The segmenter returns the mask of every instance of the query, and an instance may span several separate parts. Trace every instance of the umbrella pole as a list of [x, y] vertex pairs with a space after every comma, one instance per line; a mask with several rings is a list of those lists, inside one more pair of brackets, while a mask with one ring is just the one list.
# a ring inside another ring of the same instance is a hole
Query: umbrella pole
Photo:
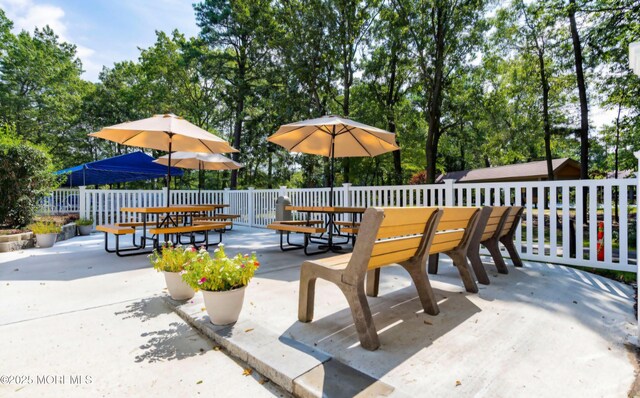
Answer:
[[202, 184], [202, 172], [203, 174], [202, 168], [202, 164], [200, 160], [198, 164], [199, 165], [198, 176], [198, 204], [202, 204], [201, 194]]
[[330, 180], [330, 188], [329, 207], [333, 206], [333, 194], [334, 184], [335, 172], [334, 168], [335, 158], [334, 154], [335, 140], [335, 124], [333, 127], [331, 138], [331, 151]]
[[167, 207], [169, 207], [171, 203], [170, 196], [171, 198], [170, 190], [171, 192], [170, 182], [171, 184], [171, 163], [172, 143], [172, 136], [170, 135], [169, 149], [168, 158], [168, 165], [167, 192], [167, 200], [166, 198]]

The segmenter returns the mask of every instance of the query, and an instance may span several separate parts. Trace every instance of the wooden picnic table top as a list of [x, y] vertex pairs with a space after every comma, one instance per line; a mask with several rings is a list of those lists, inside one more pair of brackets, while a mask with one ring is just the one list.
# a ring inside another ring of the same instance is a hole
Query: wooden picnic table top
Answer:
[[292, 211], [308, 212], [329, 213], [363, 213], [366, 211], [366, 207], [353, 207], [331, 206], [286, 206], [285, 209]]
[[225, 207], [229, 205], [180, 205], [178, 206], [173, 206], [165, 207], [167, 206], [157, 207], [122, 207], [119, 211], [125, 212], [142, 213], [153, 214], [176, 213], [196, 212], [201, 211], [211, 211], [217, 208]]

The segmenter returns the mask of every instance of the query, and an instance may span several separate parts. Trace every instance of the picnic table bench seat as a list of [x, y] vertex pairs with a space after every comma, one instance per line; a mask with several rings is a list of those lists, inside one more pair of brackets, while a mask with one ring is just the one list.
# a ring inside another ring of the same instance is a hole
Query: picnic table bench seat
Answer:
[[[118, 222], [120, 223], [115, 223], [115, 226], [124, 227], [142, 227], [146, 224], [142, 222]], [[151, 223], [147, 223], [147, 225], [151, 225]]]
[[[119, 256], [122, 257], [140, 254], [141, 245], [137, 245], [135, 242], [135, 237], [136, 231], [134, 227], [121, 226], [114, 224], [106, 224], [102, 225], [97, 225], [96, 230], [100, 232], [104, 232], [105, 236], [104, 240], [105, 244], [105, 251], [109, 253], [115, 253]], [[133, 246], [124, 249], [120, 248], [120, 236], [133, 234]], [[111, 234], [115, 236], [115, 249], [109, 249], [109, 235]], [[135, 252], [137, 253], [122, 254], [126, 252]]]
[[[299, 249], [303, 249], [306, 255], [317, 254], [314, 252], [309, 252], [308, 247], [309, 247], [310, 237], [313, 234], [323, 234], [327, 230], [322, 226], [316, 226], [320, 225], [314, 221], [306, 222], [302, 224], [299, 222], [281, 221], [277, 221], [267, 225], [267, 228], [277, 231], [280, 236], [280, 249], [283, 251], [287, 251]], [[290, 236], [291, 232], [304, 234], [303, 244], [298, 244], [290, 242]], [[284, 245], [283, 235], [286, 235], [286, 242], [287, 246]]]
[[[211, 245], [219, 244], [222, 240], [222, 234], [226, 226], [224, 223], [205, 223], [207, 224], [180, 226], [166, 227], [153, 227], [148, 230], [150, 234], [155, 235], [154, 243], [154, 247], [158, 248], [160, 245], [159, 236], [164, 234], [165, 240], [172, 235], [176, 236], [177, 243], [182, 243], [181, 236], [185, 234], [189, 234], [189, 243], [192, 245], [202, 244], [207, 248]], [[219, 241], [215, 243], [209, 242], [209, 232], [213, 230], [219, 231]], [[204, 239], [199, 242], [195, 240], [195, 232], [204, 232]]]
[[379, 208], [371, 207], [365, 211], [362, 221], [360, 235], [352, 253], [344, 254], [323, 259], [306, 261], [301, 265], [298, 316], [301, 322], [312, 322], [314, 311], [315, 283], [317, 278], [325, 279], [337, 285], [346, 297], [351, 311], [361, 345], [366, 350], [376, 350], [380, 344], [365, 293], [365, 280], [368, 272], [382, 267], [399, 264], [407, 270], [415, 285], [422, 305], [426, 313], [434, 315], [439, 312], [435, 296], [430, 285], [424, 264], [435, 233], [435, 228], [443, 212], [437, 208]]

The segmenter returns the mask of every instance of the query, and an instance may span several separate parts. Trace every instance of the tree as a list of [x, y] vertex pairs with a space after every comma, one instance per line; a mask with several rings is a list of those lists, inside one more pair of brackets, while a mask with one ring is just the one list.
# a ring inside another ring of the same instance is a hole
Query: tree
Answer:
[[[241, 146], [243, 123], [246, 117], [245, 111], [246, 101], [260, 80], [261, 67], [269, 54], [269, 47], [266, 42], [273, 25], [270, 2], [266, 0], [207, 0], [194, 5], [198, 25], [201, 29], [201, 35], [211, 48], [217, 50], [221, 61], [219, 65], [231, 93], [229, 100], [233, 113], [233, 144], [236, 148]], [[230, 187], [236, 189], [238, 181], [238, 173], [235, 169], [231, 174]], [[233, 153], [234, 160], [239, 160], [239, 154]]]
[[417, 84], [422, 95], [420, 103], [429, 126], [425, 145], [427, 178], [430, 184], [435, 181], [439, 142], [441, 137], [451, 125], [443, 125], [443, 102], [445, 94], [460, 67], [468, 61], [467, 57], [472, 56], [481, 38], [481, 34], [486, 26], [481, 22], [485, 4], [484, 0], [437, 0], [425, 2], [414, 0], [394, 0], [395, 7], [409, 28], [409, 46], [416, 60], [418, 79]]

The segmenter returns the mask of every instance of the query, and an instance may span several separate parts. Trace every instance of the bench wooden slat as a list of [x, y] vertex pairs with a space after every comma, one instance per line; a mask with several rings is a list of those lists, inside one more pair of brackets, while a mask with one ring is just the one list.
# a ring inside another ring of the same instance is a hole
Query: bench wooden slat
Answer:
[[344, 233], [354, 234], [358, 234], [359, 230], [359, 227], [343, 227], [339, 230]]
[[153, 228], [149, 229], [149, 233], [156, 235], [163, 234], [187, 233], [192, 232], [197, 232], [206, 231], [214, 229], [224, 228], [224, 224], [208, 224], [206, 225], [197, 225], [189, 226], [173, 227], [169, 227]]
[[229, 221], [197, 221], [197, 220], [193, 222], [193, 225], [218, 225], [222, 227], [231, 226], [233, 225], [233, 223]]
[[217, 215], [205, 216], [199, 216], [194, 218], [194, 220], [201, 221], [207, 221], [226, 220], [230, 220], [240, 218], [240, 215], [236, 214], [215, 214]]
[[99, 231], [109, 233], [116, 235], [122, 235], [131, 234], [135, 233], [135, 229], [131, 227], [118, 226], [116, 225], [111, 224], [108, 224], [104, 225], [97, 225], [95, 230]]
[[334, 221], [334, 224], [339, 226], [354, 227], [360, 226], [360, 222], [344, 221]]
[[321, 227], [305, 226], [293, 225], [285, 224], [273, 223], [268, 225], [267, 224], [267, 228], [272, 230], [292, 232], [309, 233], [322, 233], [326, 231], [325, 228]]
[[[144, 226], [144, 223], [142, 222], [122, 222], [118, 223], [115, 223], [115, 226], [124, 227], [140, 227]], [[147, 223], [148, 227], [150, 224], [151, 223]]]
[[311, 220], [307, 221], [301, 220], [291, 220], [289, 221], [274, 221], [273, 225], [274, 224], [295, 225], [311, 226], [314, 225], [320, 225], [324, 224], [324, 221], [320, 220]]

